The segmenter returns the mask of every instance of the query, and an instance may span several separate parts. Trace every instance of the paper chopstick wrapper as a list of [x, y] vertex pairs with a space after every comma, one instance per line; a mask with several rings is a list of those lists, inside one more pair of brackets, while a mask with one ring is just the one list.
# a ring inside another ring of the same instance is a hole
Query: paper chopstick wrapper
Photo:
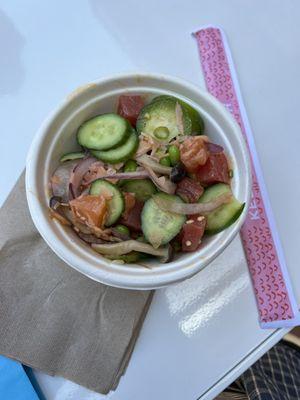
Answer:
[[214, 96], [232, 113], [238, 123], [247, 142], [251, 160], [252, 184], [252, 195], [248, 214], [240, 232], [254, 289], [259, 314], [260, 324], [262, 328], [292, 327], [300, 324], [300, 317], [285, 261], [264, 181], [252, 133], [240, 92], [239, 86], [230, 50], [224, 33], [219, 27], [207, 26], [194, 33], [198, 46], [202, 68], [207, 89]]

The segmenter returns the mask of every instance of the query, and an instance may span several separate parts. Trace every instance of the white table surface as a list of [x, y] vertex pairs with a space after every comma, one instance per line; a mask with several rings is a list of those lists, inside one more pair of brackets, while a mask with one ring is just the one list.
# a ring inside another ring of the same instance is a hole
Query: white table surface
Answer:
[[[299, 208], [300, 192], [299, 178], [300, 162], [299, 151], [300, 57], [299, 36], [300, 2], [296, 0], [246, 0], [208, 1], [184, 0], [147, 1], [137, 0], [114, 1], [92, 0], [88, 1], [54, 0], [48, 1], [28, 0], [24, 2], [0, 0], [0, 112], [1, 118], [0, 203], [3, 202], [23, 168], [30, 143], [41, 122], [52, 108], [69, 92], [82, 84], [103, 76], [123, 71], [141, 70], [173, 74], [203, 86], [203, 81], [195, 42], [189, 33], [203, 25], [211, 23], [222, 26], [227, 34], [237, 68], [246, 107], [252, 126], [275, 216], [297, 298], [300, 304], [300, 270], [297, 255], [299, 247]], [[128, 368], [116, 391], [107, 397], [114, 400], [166, 399], [181, 400], [212, 399], [271, 346], [283, 336], [284, 330], [273, 331], [260, 329], [257, 320], [257, 311], [246, 264], [242, 255], [240, 241], [238, 237], [229, 248], [212, 264], [192, 279], [156, 293]], [[40, 372], [34, 372], [46, 400], [106, 399], [60, 377], [50, 377]]]

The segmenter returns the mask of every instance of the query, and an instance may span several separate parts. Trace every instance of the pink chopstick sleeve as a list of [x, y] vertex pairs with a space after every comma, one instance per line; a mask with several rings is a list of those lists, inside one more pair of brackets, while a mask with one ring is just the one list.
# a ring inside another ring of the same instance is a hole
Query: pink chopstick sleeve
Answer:
[[224, 34], [220, 28], [210, 26], [199, 30], [194, 33], [198, 46], [202, 68], [207, 89], [214, 96], [232, 113], [239, 125], [246, 140], [250, 154], [252, 174], [252, 196], [248, 214], [246, 220], [241, 229], [241, 236], [252, 281], [259, 313], [260, 325], [264, 328], [272, 328], [296, 326], [300, 324], [300, 316], [287, 269], [265, 186], [257, 154], [253, 136], [243, 103], [229, 47]]

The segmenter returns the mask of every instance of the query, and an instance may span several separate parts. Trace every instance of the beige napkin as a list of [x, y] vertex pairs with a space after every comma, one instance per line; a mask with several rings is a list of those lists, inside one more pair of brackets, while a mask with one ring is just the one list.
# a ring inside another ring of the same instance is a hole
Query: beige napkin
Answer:
[[127, 365], [152, 297], [152, 292], [132, 291], [114, 288], [95, 282], [69, 267], [54, 254], [37, 232], [30, 217], [26, 201], [23, 173], [0, 212], [0, 353], [52, 375], [60, 375], [90, 389], [104, 394], [116, 388], [117, 384]]

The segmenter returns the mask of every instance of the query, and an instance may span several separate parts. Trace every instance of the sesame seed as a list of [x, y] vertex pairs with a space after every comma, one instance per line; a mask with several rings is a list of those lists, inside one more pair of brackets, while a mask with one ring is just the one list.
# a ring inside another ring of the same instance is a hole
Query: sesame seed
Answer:
[[185, 243], [187, 247], [191, 246], [192, 245], [191, 241], [186, 241]]
[[186, 223], [186, 224], [190, 224], [194, 222], [194, 220], [190, 219], [191, 220], [187, 220]]
[[203, 220], [204, 220], [204, 216], [200, 216], [198, 217], [197, 218], [197, 219], [199, 222]]

